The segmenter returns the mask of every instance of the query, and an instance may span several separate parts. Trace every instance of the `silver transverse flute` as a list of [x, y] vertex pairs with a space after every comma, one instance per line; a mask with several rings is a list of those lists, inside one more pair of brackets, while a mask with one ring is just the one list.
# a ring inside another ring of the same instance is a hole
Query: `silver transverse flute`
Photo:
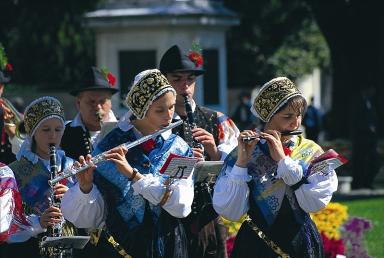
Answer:
[[[124, 143], [118, 146], [126, 147], [128, 150], [149, 140], [155, 138], [159, 135], [166, 131], [174, 128], [182, 124], [183, 122], [184, 121], [180, 120], [179, 121], [172, 123], [168, 126], [161, 129], [152, 134], [143, 137], [133, 142], [130, 142]], [[91, 167], [91, 165], [90, 164], [86, 164], [82, 166], [77, 168], [68, 168], [63, 171], [62, 174], [48, 181], [50, 185], [54, 185], [61, 180], [70, 177]], [[94, 164], [98, 164], [100, 162], [106, 161], [105, 156], [106, 151], [95, 156], [91, 158], [91, 162]]]
[[[299, 135], [303, 133], [301, 130], [296, 130], [292, 131], [285, 131], [281, 132], [281, 136], [282, 136]], [[243, 137], [242, 140], [243, 142], [247, 142], [252, 141], [258, 138], [264, 138], [261, 136], [245, 136], [247, 137]]]

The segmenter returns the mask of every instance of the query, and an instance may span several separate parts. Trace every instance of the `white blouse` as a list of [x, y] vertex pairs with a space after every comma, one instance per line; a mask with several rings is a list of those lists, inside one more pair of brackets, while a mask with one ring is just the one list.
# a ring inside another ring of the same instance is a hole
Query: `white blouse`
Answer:
[[[80, 190], [78, 183], [67, 191], [61, 201], [61, 209], [65, 218], [71, 222], [77, 227], [82, 228], [101, 228], [104, 224], [107, 215], [104, 200], [96, 185], [93, 185], [92, 189], [87, 195]], [[171, 187], [172, 192], [170, 197], [166, 203], [161, 207], [174, 217], [182, 218], [188, 216], [191, 211], [191, 207], [194, 195], [193, 188], [192, 173], [189, 178], [177, 180]], [[141, 195], [150, 202], [155, 205], [159, 204], [165, 191], [165, 187], [160, 181], [161, 177], [155, 177], [151, 174], [147, 174], [141, 179], [132, 184], [134, 190], [134, 194], [139, 194]]]
[[[219, 178], [215, 185], [213, 199], [213, 206], [217, 213], [228, 219], [235, 221], [239, 220], [249, 209], [249, 197], [250, 191], [247, 182], [252, 179], [248, 174], [248, 169], [240, 167], [235, 165], [232, 169], [229, 167], [223, 176]], [[335, 171], [330, 169], [328, 175], [314, 174], [308, 177], [308, 184], [303, 184], [294, 192], [301, 208], [307, 212], [315, 212], [323, 208], [330, 202], [332, 195], [337, 189], [338, 183]], [[286, 157], [278, 163], [277, 174], [276, 178], [282, 178], [287, 185], [292, 185], [300, 181], [303, 173], [300, 165], [289, 157]]]

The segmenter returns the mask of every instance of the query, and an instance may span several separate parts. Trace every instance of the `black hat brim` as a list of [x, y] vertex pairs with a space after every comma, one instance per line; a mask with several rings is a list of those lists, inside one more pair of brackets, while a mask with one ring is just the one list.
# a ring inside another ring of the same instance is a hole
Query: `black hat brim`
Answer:
[[171, 71], [167, 72], [167, 74], [170, 73], [178, 73], [176, 72], [185, 73], [192, 73], [196, 76], [197, 76], [201, 75], [205, 73], [205, 70], [201, 69], [178, 69]]
[[70, 91], [70, 94], [73, 96], [77, 96], [80, 92], [89, 91], [108, 91], [112, 93], [112, 95], [118, 92], [119, 90], [120, 89], [112, 88], [100, 87], [94, 86], [96, 87], [89, 87], [85, 88], [77, 89]]

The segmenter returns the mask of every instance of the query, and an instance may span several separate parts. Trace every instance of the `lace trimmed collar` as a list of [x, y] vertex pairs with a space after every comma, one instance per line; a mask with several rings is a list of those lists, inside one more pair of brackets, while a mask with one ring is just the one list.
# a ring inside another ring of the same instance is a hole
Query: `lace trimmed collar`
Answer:
[[[77, 114], [70, 125], [72, 127], [77, 127], [81, 126], [84, 131], [86, 131], [87, 130], [81, 118], [81, 117], [80, 113], [77, 113]], [[108, 115], [109, 119], [106, 121], [104, 122], [117, 122], [117, 119], [112, 110], [110, 110]]]
[[[40, 159], [47, 168], [49, 171], [49, 160], [47, 160], [43, 159], [31, 150], [31, 140], [28, 136], [24, 141], [21, 147], [16, 156], [17, 160], [19, 160], [24, 157], [25, 158], [33, 164], [37, 164], [37, 163]], [[57, 159], [58, 169], [60, 170], [61, 163], [62, 159], [65, 155], [64, 151], [58, 148], [57, 153]]]

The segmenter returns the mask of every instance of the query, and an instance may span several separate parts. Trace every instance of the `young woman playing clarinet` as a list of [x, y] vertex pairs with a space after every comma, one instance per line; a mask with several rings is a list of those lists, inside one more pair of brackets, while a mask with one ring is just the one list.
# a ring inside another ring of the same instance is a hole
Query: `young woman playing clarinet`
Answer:
[[[77, 227], [99, 229], [97, 236], [98, 240], [97, 246], [99, 257], [103, 257], [178, 258], [187, 257], [187, 250], [184, 229], [178, 218], [185, 217], [191, 212], [191, 206], [193, 198], [193, 184], [191, 176], [186, 179], [181, 179], [166, 187], [165, 178], [159, 171], [170, 154], [192, 157], [193, 151], [184, 140], [168, 131], [164, 132], [154, 140], [150, 140], [128, 150], [118, 145], [127, 142], [134, 142], [142, 137], [150, 135], [171, 123], [174, 111], [176, 99], [176, 93], [165, 77], [156, 69], [144, 71], [137, 75], [125, 101], [130, 110], [118, 123], [118, 126], [107, 135], [97, 146], [93, 155], [105, 152], [105, 156], [109, 161], [97, 165], [97, 169], [93, 171], [94, 167], [76, 175], [79, 183], [67, 191], [62, 200], [62, 210], [65, 217]], [[83, 157], [80, 162], [85, 163]], [[89, 155], [86, 159], [91, 160]]]
[[[50, 150], [50, 144], [59, 147], [64, 130], [64, 123], [65, 119], [63, 106], [58, 100], [52, 97], [43, 97], [35, 100], [26, 107], [24, 114], [24, 125], [27, 136], [20, 149], [17, 155], [17, 160], [8, 165], [13, 172], [20, 192], [25, 214], [27, 215], [30, 230], [21, 231], [16, 234], [9, 235], [7, 239], [8, 244], [4, 245], [4, 257], [26, 257], [45, 257], [40, 254], [39, 243], [42, 236], [46, 235], [47, 228], [63, 221], [59, 218], [62, 216], [60, 209], [52, 206], [52, 196], [60, 199], [67, 190], [74, 182], [71, 177], [62, 181], [51, 188], [48, 183], [51, 177]], [[73, 160], [66, 157], [64, 151], [57, 149], [56, 156], [58, 172], [73, 165]], [[74, 228], [66, 228], [67, 234]]]
[[[309, 163], [323, 152], [320, 146], [314, 142], [294, 133], [286, 133], [293, 132], [299, 128], [306, 108], [306, 102], [303, 96], [292, 81], [284, 77], [280, 77], [267, 82], [260, 90], [254, 101], [252, 112], [264, 122], [264, 129], [260, 132], [246, 130], [241, 133], [238, 139], [238, 147], [227, 157], [214, 189], [213, 206], [218, 213], [231, 220], [237, 221], [247, 213], [248, 217], [242, 225], [235, 241], [232, 258], [277, 257], [324, 257], [323, 248], [320, 236], [308, 213], [317, 211], [327, 205], [337, 187], [337, 178], [335, 172], [326, 166], [320, 173], [308, 175]], [[250, 141], [243, 141], [244, 138], [256, 138]]]

